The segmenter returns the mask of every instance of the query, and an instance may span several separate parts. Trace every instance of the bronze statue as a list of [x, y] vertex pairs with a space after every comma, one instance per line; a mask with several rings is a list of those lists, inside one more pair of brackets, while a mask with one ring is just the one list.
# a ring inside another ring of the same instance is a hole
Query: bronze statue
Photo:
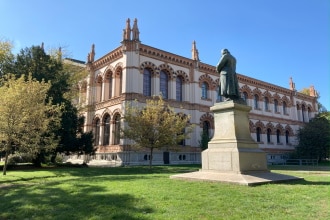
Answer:
[[220, 95], [226, 97], [225, 101], [232, 100], [240, 100], [239, 86], [236, 74], [236, 61], [235, 57], [231, 55], [229, 51], [226, 49], [221, 50], [222, 55], [219, 62], [216, 67], [217, 72], [220, 74], [219, 87], [219, 93]]

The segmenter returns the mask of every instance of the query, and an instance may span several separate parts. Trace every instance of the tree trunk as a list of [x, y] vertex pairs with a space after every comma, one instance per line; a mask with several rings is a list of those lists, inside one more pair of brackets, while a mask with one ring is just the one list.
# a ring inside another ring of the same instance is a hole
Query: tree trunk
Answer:
[[34, 166], [40, 168], [41, 166], [42, 161], [43, 157], [43, 154], [42, 153], [38, 153], [36, 157], [37, 158], [32, 159], [34, 160], [32, 161]]
[[57, 154], [56, 151], [53, 155], [52, 153], [51, 159], [51, 163], [55, 164], [56, 162], [56, 158]]
[[6, 175], [8, 161], [9, 153], [10, 152], [6, 151], [5, 158], [5, 162], [3, 168], [3, 175]]

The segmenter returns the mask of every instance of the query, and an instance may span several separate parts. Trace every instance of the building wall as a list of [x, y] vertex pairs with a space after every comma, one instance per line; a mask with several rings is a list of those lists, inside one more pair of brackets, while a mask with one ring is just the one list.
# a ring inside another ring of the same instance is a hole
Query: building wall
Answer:
[[[80, 99], [86, 110], [82, 113], [86, 117], [85, 131], [93, 130], [99, 138], [95, 145], [98, 146], [97, 155], [93, 158], [124, 164], [144, 164], [148, 162], [148, 152], [131, 150], [129, 140], [116, 140], [115, 133], [118, 129], [119, 119], [124, 113], [124, 106], [132, 104], [135, 99], [141, 104], [153, 95], [160, 95], [160, 75], [163, 70], [168, 76], [168, 103], [177, 111], [191, 116], [190, 122], [196, 126], [190, 138], [185, 141], [186, 145], [180, 148], [179, 152], [169, 152], [170, 164], [189, 163], [200, 163], [200, 156], [199, 143], [204, 121], [209, 123], [209, 133], [211, 137], [214, 129], [213, 115], [209, 108], [222, 99], [216, 94], [220, 77], [213, 66], [200, 62], [198, 56], [190, 59], [142, 44], [138, 39], [130, 39], [124, 38], [120, 46], [94, 62], [94, 45], [92, 49], [86, 67], [90, 74], [80, 86], [81, 95]], [[293, 85], [290, 89], [284, 88], [246, 76], [238, 74], [240, 92], [246, 96], [247, 104], [253, 107], [249, 115], [251, 136], [268, 154], [268, 162], [274, 163], [283, 161], [288, 153], [293, 151], [296, 144], [295, 134], [303, 122], [308, 122], [317, 112], [316, 97], [306, 95], [296, 92]], [[151, 70], [151, 96], [143, 96], [143, 74], [145, 69]], [[182, 91], [182, 101], [176, 101], [176, 77], [182, 77], [183, 81]], [[164, 164], [164, 151], [157, 151], [154, 159], [154, 163]], [[203, 82], [208, 86], [207, 97], [202, 97]], [[109, 133], [109, 142], [104, 140], [104, 132], [106, 128]], [[110, 126], [103, 120], [110, 116]], [[96, 127], [99, 119], [99, 128]]]

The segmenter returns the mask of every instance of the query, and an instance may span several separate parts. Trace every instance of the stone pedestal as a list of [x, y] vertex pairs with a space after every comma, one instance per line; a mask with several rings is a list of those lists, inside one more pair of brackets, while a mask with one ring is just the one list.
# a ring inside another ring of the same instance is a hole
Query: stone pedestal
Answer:
[[202, 152], [202, 171], [214, 171], [242, 173], [253, 171], [267, 171], [267, 166], [266, 153], [260, 149], [257, 143], [252, 138], [250, 134], [248, 114], [252, 107], [243, 104], [239, 104], [232, 101], [226, 101], [228, 102], [219, 103], [210, 108], [214, 112], [215, 126], [214, 136], [208, 145], [208, 149]]
[[215, 127], [214, 136], [208, 145], [208, 149], [202, 152], [202, 169], [196, 172], [174, 175], [169, 178], [178, 179], [210, 181], [215, 181], [245, 185], [254, 185], [258, 184], [301, 179], [296, 177], [268, 172], [267, 165], [266, 153], [260, 149], [258, 145], [252, 138], [250, 132], [248, 115], [251, 108], [244, 104], [232, 101], [226, 101], [212, 106], [210, 110], [214, 113]]

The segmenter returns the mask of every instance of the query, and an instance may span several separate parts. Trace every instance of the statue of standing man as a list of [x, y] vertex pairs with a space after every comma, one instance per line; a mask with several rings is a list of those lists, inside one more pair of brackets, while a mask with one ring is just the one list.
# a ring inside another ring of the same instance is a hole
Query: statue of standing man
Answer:
[[222, 55], [219, 62], [216, 67], [216, 71], [220, 74], [219, 87], [219, 93], [220, 95], [226, 97], [225, 101], [234, 100], [240, 100], [239, 86], [236, 74], [236, 61], [235, 57], [231, 55], [228, 49], [224, 49], [221, 51]]

